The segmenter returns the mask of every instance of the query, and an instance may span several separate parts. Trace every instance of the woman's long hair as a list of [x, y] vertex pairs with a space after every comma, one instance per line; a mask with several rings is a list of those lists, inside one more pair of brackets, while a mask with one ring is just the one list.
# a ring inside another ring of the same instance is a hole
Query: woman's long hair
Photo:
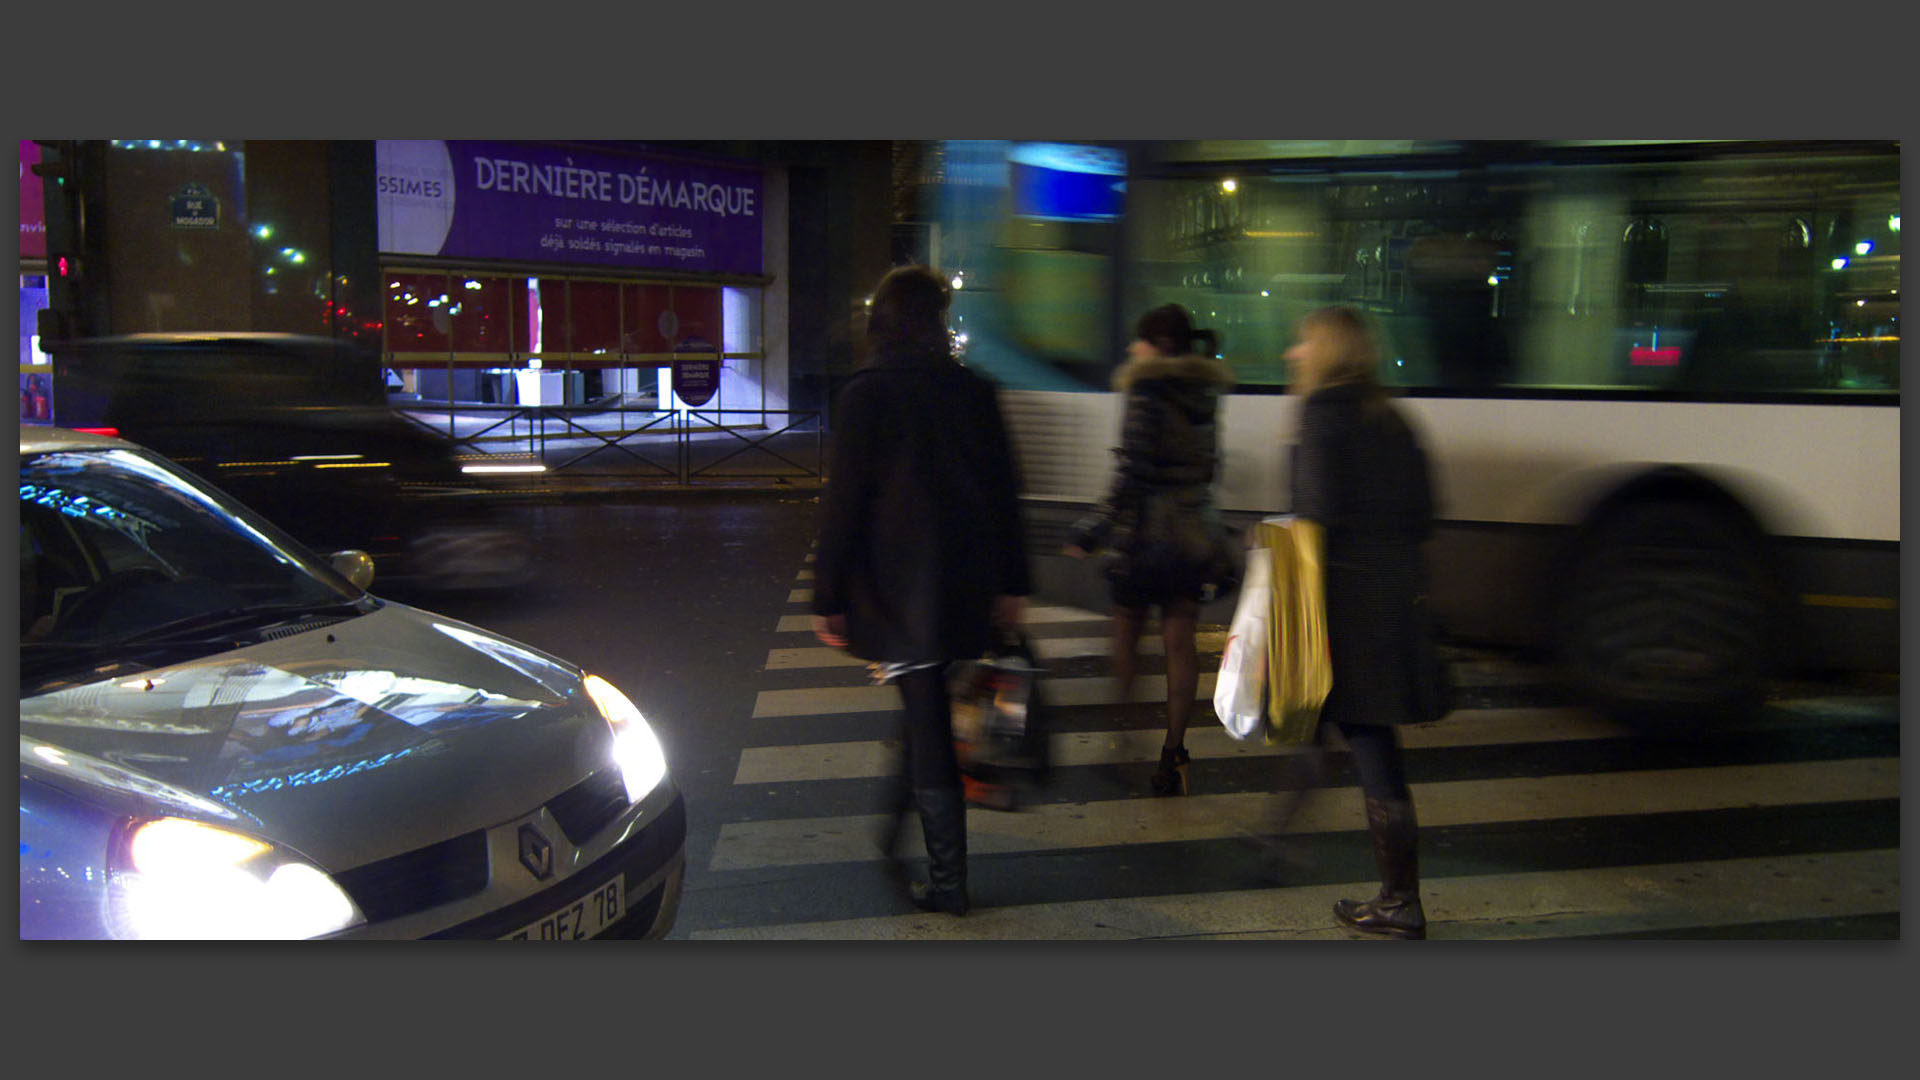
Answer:
[[1380, 348], [1377, 335], [1369, 321], [1359, 311], [1344, 305], [1333, 305], [1314, 310], [1302, 318], [1301, 327], [1324, 330], [1338, 345], [1337, 354], [1314, 389], [1343, 384], [1354, 384], [1364, 389], [1369, 407], [1385, 403], [1388, 394], [1379, 379]]
[[946, 320], [950, 294], [947, 282], [926, 266], [910, 265], [895, 268], [883, 277], [873, 293], [866, 332], [875, 356], [923, 355], [952, 356], [952, 347]]

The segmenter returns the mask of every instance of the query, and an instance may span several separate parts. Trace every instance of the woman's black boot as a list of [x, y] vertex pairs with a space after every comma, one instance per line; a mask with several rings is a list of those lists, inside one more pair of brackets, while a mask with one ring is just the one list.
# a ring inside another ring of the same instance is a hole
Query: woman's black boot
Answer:
[[1184, 746], [1170, 748], [1162, 747], [1157, 771], [1149, 778], [1152, 789], [1158, 795], [1185, 795], [1188, 791], [1188, 766], [1192, 758]]
[[959, 788], [916, 788], [913, 793], [920, 815], [924, 840], [929, 860], [929, 881], [912, 883], [910, 894], [916, 906], [927, 911], [943, 911], [957, 916], [966, 914], [970, 908], [966, 885], [965, 802]]
[[1380, 894], [1368, 901], [1338, 900], [1332, 908], [1336, 918], [1343, 926], [1362, 933], [1404, 939], [1425, 939], [1425, 920], [1418, 893], [1417, 848], [1417, 822], [1411, 800], [1384, 800], [1368, 797], [1365, 801], [1369, 832], [1382, 883]]

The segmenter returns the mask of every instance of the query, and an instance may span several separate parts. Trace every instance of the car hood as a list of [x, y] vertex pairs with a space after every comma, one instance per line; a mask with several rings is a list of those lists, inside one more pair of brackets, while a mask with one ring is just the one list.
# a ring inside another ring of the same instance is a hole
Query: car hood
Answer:
[[205, 816], [292, 848], [335, 873], [518, 817], [611, 763], [611, 732], [584, 692], [581, 672], [561, 660], [463, 623], [390, 602], [372, 613], [247, 648], [37, 696], [21, 701], [22, 767], [63, 764], [49, 780], [168, 814], [197, 804]]

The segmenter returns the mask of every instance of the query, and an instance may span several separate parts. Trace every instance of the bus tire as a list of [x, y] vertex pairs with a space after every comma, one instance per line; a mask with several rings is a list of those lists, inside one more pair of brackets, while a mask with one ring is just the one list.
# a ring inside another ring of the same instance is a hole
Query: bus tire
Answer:
[[1570, 684], [1582, 697], [1615, 719], [1644, 730], [1673, 734], [1694, 732], [1752, 713], [1762, 700], [1776, 609], [1760, 533], [1733, 513], [1702, 500], [1665, 498], [1629, 503], [1610, 512], [1587, 533], [1575, 554], [1554, 619], [1556, 653]]

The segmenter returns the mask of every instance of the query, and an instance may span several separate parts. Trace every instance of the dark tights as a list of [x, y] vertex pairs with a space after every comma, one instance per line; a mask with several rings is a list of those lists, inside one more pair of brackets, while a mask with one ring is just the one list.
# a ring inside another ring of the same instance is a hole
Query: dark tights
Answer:
[[951, 725], [951, 705], [947, 684], [946, 664], [907, 672], [896, 680], [902, 694], [907, 773], [911, 786], [917, 789], [959, 788], [961, 782]]
[[1354, 767], [1365, 795], [1383, 801], [1405, 801], [1411, 798], [1404, 772], [1402, 755], [1396, 731], [1392, 726], [1339, 723], [1338, 728], [1351, 750]]
[[[1197, 691], [1198, 668], [1195, 638], [1199, 611], [1198, 601], [1188, 598], [1174, 598], [1161, 607], [1161, 628], [1167, 667], [1167, 706], [1168, 726], [1163, 745], [1169, 749], [1182, 746]], [[1114, 640], [1112, 650], [1112, 669], [1123, 700], [1130, 700], [1132, 685], [1135, 676], [1137, 643], [1149, 615], [1147, 607], [1116, 606], [1114, 614]]]

